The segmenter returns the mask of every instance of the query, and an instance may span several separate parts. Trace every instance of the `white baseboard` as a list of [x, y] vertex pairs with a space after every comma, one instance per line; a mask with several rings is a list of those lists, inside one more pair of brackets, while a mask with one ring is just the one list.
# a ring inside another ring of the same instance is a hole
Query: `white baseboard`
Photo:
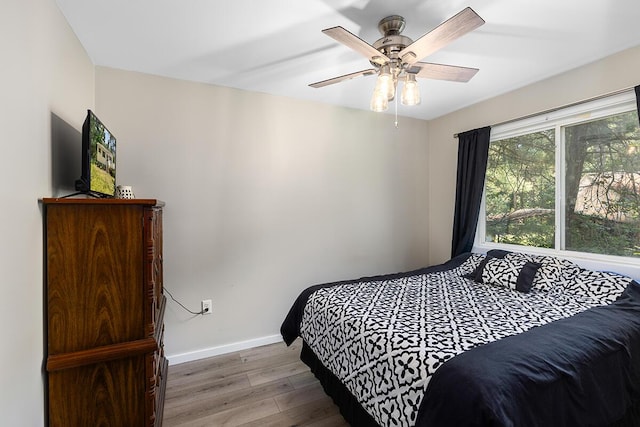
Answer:
[[206, 358], [247, 349], [284, 341], [280, 334], [277, 334], [244, 341], [237, 342], [190, 352], [172, 355], [166, 355], [170, 365], [174, 365]]

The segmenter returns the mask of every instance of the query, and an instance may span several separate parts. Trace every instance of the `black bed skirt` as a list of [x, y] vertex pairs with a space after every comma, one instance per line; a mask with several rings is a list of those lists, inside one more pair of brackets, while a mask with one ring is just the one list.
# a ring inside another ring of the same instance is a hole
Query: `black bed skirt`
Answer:
[[307, 345], [303, 340], [303, 343], [300, 358], [305, 364], [309, 366], [314, 375], [318, 378], [327, 395], [330, 396], [339, 408], [342, 415], [350, 425], [360, 427], [379, 427], [379, 424], [369, 415], [355, 398], [330, 370], [324, 367], [313, 351]]

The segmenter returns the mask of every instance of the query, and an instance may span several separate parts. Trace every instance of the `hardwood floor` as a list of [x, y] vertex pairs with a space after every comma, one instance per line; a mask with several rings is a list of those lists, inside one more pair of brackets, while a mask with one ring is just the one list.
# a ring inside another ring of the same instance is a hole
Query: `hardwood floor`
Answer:
[[335, 427], [348, 426], [333, 402], [324, 392], [320, 384], [310, 371], [299, 359], [301, 344], [299, 339], [289, 348], [283, 342], [201, 360], [170, 366], [169, 371], [164, 410], [163, 427], [183, 426], [220, 426], [267, 427], [294, 426]]

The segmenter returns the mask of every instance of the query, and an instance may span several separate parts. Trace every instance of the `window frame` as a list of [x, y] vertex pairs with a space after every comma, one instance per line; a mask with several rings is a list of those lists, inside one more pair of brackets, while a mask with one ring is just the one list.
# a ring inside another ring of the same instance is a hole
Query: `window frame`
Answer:
[[565, 140], [562, 128], [603, 118], [612, 115], [637, 110], [637, 105], [634, 90], [591, 101], [588, 101], [550, 112], [538, 114], [492, 127], [491, 132], [490, 143], [496, 141], [542, 130], [555, 129], [555, 141], [555, 225], [554, 248], [547, 248], [490, 242], [486, 242], [486, 204], [485, 200], [486, 182], [484, 186], [473, 249], [474, 252], [484, 253], [492, 249], [501, 249], [540, 255], [549, 255], [570, 259], [587, 269], [611, 270], [628, 275], [636, 279], [640, 279], [640, 258], [572, 251], [564, 249], [565, 231], [564, 227], [565, 217], [564, 177], [565, 169]]

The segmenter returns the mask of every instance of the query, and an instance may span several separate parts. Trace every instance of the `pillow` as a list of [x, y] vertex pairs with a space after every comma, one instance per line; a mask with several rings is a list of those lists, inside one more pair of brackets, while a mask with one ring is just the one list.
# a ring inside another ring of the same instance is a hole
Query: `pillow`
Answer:
[[534, 280], [533, 285], [535, 289], [545, 291], [551, 290], [556, 284], [565, 282], [570, 279], [581, 271], [581, 268], [576, 264], [568, 260], [551, 256], [537, 256], [534, 261], [540, 263], [541, 267], [538, 271]]
[[483, 272], [485, 266], [490, 259], [494, 258], [488, 255], [480, 262], [480, 263], [475, 269], [473, 272], [467, 275], [463, 276], [464, 277], [472, 280], [479, 283], [482, 283], [482, 270]]
[[508, 250], [496, 249], [492, 249], [487, 252], [487, 256], [490, 256], [496, 258], [500, 258], [500, 259], [504, 258], [508, 255], [510, 254], [514, 254], [514, 252], [506, 251]]
[[565, 284], [565, 290], [573, 294], [590, 298], [595, 299], [605, 304], [613, 302], [621, 295], [633, 279], [616, 273], [586, 270], [582, 270]]
[[501, 259], [505, 257], [505, 256], [511, 252], [503, 250], [498, 249], [494, 249], [487, 252], [486, 256], [477, 266], [473, 272], [469, 274], [464, 276], [465, 277], [475, 281], [479, 283], [483, 283], [482, 280], [482, 272], [487, 262], [491, 259], [496, 258]]
[[464, 275], [464, 277], [468, 277], [477, 269], [481, 262], [485, 259], [485, 255], [472, 253], [458, 268], [459, 274]]
[[513, 262], [518, 261], [522, 261], [522, 260], [531, 262], [535, 262], [536, 261], [536, 257], [537, 256], [528, 254], [516, 252], [508, 252], [504, 257], [505, 259], [513, 261]]
[[510, 258], [506, 257], [502, 259], [496, 258], [492, 258], [487, 261], [481, 274], [482, 283], [505, 287], [522, 292], [526, 293], [530, 291], [533, 285], [533, 280], [537, 270], [542, 266], [538, 263], [527, 260], [526, 257], [518, 257]]

